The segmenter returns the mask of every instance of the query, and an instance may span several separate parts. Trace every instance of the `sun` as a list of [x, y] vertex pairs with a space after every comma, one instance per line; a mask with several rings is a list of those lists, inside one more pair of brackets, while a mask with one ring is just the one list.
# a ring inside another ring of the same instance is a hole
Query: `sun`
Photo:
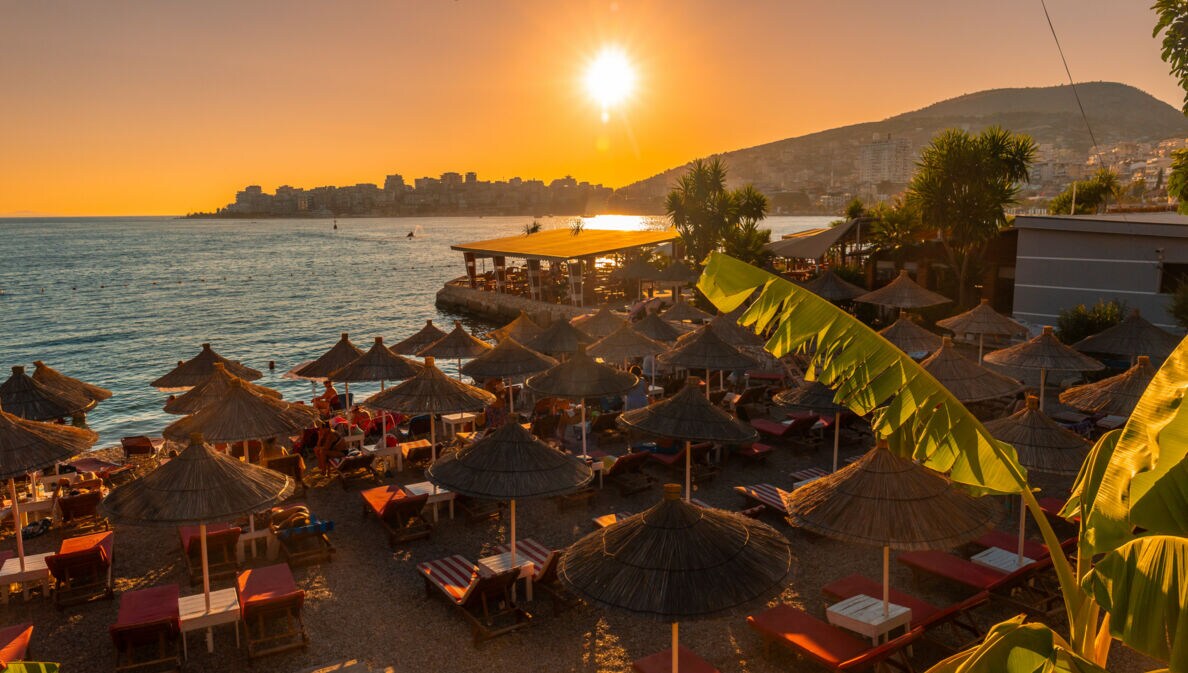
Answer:
[[609, 109], [620, 104], [630, 96], [634, 89], [636, 81], [636, 74], [634, 68], [623, 51], [616, 47], [609, 46], [603, 48], [590, 63], [586, 71], [584, 81], [588, 94], [601, 106], [603, 121], [607, 121]]

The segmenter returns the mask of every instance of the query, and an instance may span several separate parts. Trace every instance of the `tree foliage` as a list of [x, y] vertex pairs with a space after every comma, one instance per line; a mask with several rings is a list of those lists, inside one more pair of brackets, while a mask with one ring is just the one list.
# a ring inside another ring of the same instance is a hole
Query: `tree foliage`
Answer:
[[[1122, 189], [1116, 173], [1102, 167], [1091, 179], [1076, 181], [1059, 194], [1050, 202], [1048, 210], [1050, 214], [1092, 214], [1106, 211], [1111, 196], [1118, 200], [1122, 194]], [[1075, 213], [1073, 209], [1074, 185], [1075, 187]]]
[[924, 148], [907, 192], [907, 201], [917, 208], [924, 227], [937, 231], [958, 283], [958, 304], [965, 307], [969, 294], [968, 281], [971, 269], [987, 243], [1009, 224], [1005, 208], [1016, 203], [1020, 185], [1027, 180], [1036, 149], [1030, 136], [1014, 134], [995, 125], [975, 135], [959, 129], [951, 129], [941, 132]]
[[1073, 344], [1087, 337], [1098, 333], [1121, 322], [1126, 314], [1126, 305], [1115, 300], [1106, 301], [1099, 300], [1091, 307], [1083, 304], [1061, 311], [1058, 317], [1056, 332], [1061, 341], [1067, 344]]
[[1178, 204], [1178, 211], [1183, 214], [1188, 214], [1188, 148], [1174, 151], [1170, 170], [1166, 182], [1168, 196], [1177, 200]]
[[885, 203], [877, 204], [870, 212], [870, 218], [868, 226], [868, 242], [877, 250], [895, 253], [921, 242], [924, 232], [924, 228], [920, 220], [919, 212], [915, 205], [900, 198], [889, 204]]
[[1183, 110], [1188, 115], [1188, 5], [1182, 0], [1155, 0], [1152, 9], [1156, 12], [1157, 22], [1153, 31], [1153, 37], [1157, 37], [1163, 32], [1162, 50], [1161, 57], [1170, 67], [1170, 72], [1178, 81], [1185, 94]]
[[770, 231], [757, 226], [767, 214], [768, 199], [751, 185], [731, 191], [726, 188], [727, 169], [719, 158], [696, 160], [668, 194], [666, 200], [666, 211], [680, 234], [688, 256], [700, 263], [710, 252], [728, 248], [750, 262], [763, 265], [770, 256], [762, 245], [770, 240]]
[[1168, 307], [1168, 311], [1173, 317], [1181, 328], [1188, 330], [1188, 282], [1181, 281], [1176, 287], [1173, 293]]

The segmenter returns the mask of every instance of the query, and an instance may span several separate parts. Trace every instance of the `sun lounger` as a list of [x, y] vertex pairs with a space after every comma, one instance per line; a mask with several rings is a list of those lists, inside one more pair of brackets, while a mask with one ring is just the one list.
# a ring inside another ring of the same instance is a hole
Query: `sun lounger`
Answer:
[[750, 461], [763, 463], [774, 450], [770, 445], [758, 442], [752, 442], [733, 449], [733, 455], [744, 458]]
[[393, 547], [400, 543], [430, 536], [434, 527], [422, 514], [428, 500], [428, 494], [412, 495], [399, 486], [389, 485], [365, 490], [361, 492], [364, 504], [363, 515], [373, 514], [384, 527], [388, 535], [389, 543]]
[[642, 473], [641, 468], [649, 459], [652, 454], [645, 451], [623, 454], [616, 458], [604, 475], [605, 480], [615, 484], [622, 496], [631, 495], [649, 489], [654, 482], [652, 478]]
[[[241, 528], [224, 523], [207, 524], [207, 548], [208, 570], [211, 580], [233, 577], [238, 571], [239, 567], [237, 551]], [[178, 530], [181, 545], [187, 564], [191, 585], [201, 584], [203, 578], [201, 549], [200, 530], [199, 526], [180, 526]]]
[[541, 564], [535, 563], [536, 571], [532, 579], [533, 587], [546, 591], [550, 596], [552, 602], [554, 614], [558, 614], [579, 604], [581, 600], [566, 588], [559, 579], [557, 571], [561, 554], [561, 550], [552, 550]]
[[[636, 673], [672, 673], [672, 650], [670, 648], [665, 650], [634, 661], [631, 669]], [[679, 672], [684, 673], [719, 673], [718, 669], [682, 645], [678, 645], [677, 653]]]
[[334, 527], [334, 522], [322, 520], [310, 512], [304, 504], [294, 504], [284, 507], [273, 508], [270, 513], [270, 529], [277, 540], [286, 562], [291, 565], [306, 565], [332, 561], [335, 550], [327, 535]]
[[[955, 631], [964, 631], [968, 640], [979, 639], [984, 633], [968, 618], [972, 610], [986, 603], [989, 599], [988, 592], [980, 592], [972, 597], [946, 607], [938, 607], [924, 600], [891, 588], [888, 596], [891, 603], [910, 608], [912, 617], [911, 628], [919, 628], [926, 631], [948, 625]], [[883, 587], [880, 582], [862, 575], [854, 574], [835, 581], [822, 588], [822, 595], [833, 601], [841, 601], [860, 594], [877, 597], [882, 597]], [[937, 642], [948, 649], [964, 649]]]
[[343, 489], [347, 489], [348, 481], [353, 478], [367, 477], [377, 482], [380, 480], [380, 473], [374, 468], [375, 456], [367, 452], [329, 460], [330, 473], [339, 480]]
[[58, 607], [84, 602], [99, 597], [110, 599], [114, 597], [112, 570], [114, 531], [108, 531], [64, 539], [57, 553], [46, 557], [45, 562], [55, 580], [54, 603]]
[[125, 671], [169, 663], [179, 670], [181, 666], [180, 647], [180, 619], [178, 601], [179, 589], [175, 583], [122, 593], [116, 622], [108, 629], [116, 649], [115, 671]]
[[146, 436], [121, 437], [121, 446], [123, 450], [125, 461], [132, 461], [140, 459], [150, 459], [156, 454], [156, 447], [150, 438]]
[[303, 474], [304, 462], [303, 457], [299, 454], [294, 453], [268, 460], [266, 464], [267, 468], [285, 475], [293, 479], [295, 486], [295, 492], [301, 494], [305, 493], [307, 486], [303, 480]]
[[735, 486], [734, 490], [741, 495], [750, 500], [757, 502], [774, 511], [782, 515], [787, 514], [781, 495], [784, 491], [766, 483], [747, 486]]
[[[996, 547], [1013, 551], [1017, 550], [1019, 542], [1017, 532], [1010, 532], [998, 530], [992, 530], [975, 539], [974, 544], [985, 548]], [[1049, 555], [1047, 547], [1041, 542], [1029, 539], [1024, 539], [1024, 556], [1036, 560], [1044, 558]]]
[[109, 526], [107, 520], [98, 513], [98, 506], [103, 497], [102, 491], [93, 490], [76, 495], [59, 497], [58, 506], [63, 525], [72, 527], [78, 530], [101, 528], [106, 531]]
[[899, 554], [898, 561], [912, 569], [913, 573], [933, 576], [980, 591], [988, 591], [994, 598], [1030, 613], [1047, 617], [1060, 613], [1063, 609], [1063, 600], [1061, 595], [1045, 586], [1040, 575], [1052, 565], [1052, 557], [1046, 556], [1009, 573], [984, 566], [946, 552], [930, 550], [906, 552]]
[[456, 555], [419, 564], [418, 571], [424, 579], [427, 597], [437, 592], [445, 596], [471, 623], [474, 644], [517, 630], [529, 623], [532, 616], [515, 605], [511, 590], [520, 573], [520, 569], [514, 568], [500, 574], [481, 574], [477, 565], [461, 556]]
[[[922, 635], [922, 629], [916, 628], [881, 645], [871, 647], [868, 641], [832, 625], [790, 605], [781, 604], [747, 618], [747, 624], [763, 638], [768, 654], [772, 643], [780, 644], [835, 671], [858, 671], [874, 669], [880, 664], [887, 664], [902, 670], [911, 670], [902, 659], [904, 650]], [[895, 660], [898, 654], [901, 660]]]
[[238, 575], [236, 586], [243, 627], [246, 637], [249, 658], [306, 647], [309, 639], [304, 631], [302, 616], [304, 592], [297, 587], [288, 564], [277, 564], [269, 566], [247, 570]]
[[811, 482], [823, 477], [828, 476], [828, 472], [820, 468], [812, 467], [800, 470], [791, 473], [794, 485], [794, 489], [806, 485]]
[[0, 666], [5, 666], [11, 662], [16, 662], [25, 660], [34, 627], [29, 622], [0, 628]]
[[805, 435], [819, 419], [815, 414], [801, 414], [799, 415], [790, 415], [789, 420], [782, 422], [764, 418], [752, 418], [749, 423], [756, 430], [777, 440], [786, 440]]

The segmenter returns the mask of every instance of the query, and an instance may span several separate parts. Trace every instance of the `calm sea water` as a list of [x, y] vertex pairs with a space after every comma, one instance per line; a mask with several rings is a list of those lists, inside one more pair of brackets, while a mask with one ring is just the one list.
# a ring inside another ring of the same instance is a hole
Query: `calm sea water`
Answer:
[[[531, 218], [494, 218], [384, 218], [339, 220], [336, 232], [330, 220], [199, 221], [162, 218], [0, 219], [0, 239], [6, 243], [0, 266], [0, 364], [4, 378], [13, 364], [31, 368], [37, 358], [69, 375], [109, 388], [115, 393], [87, 416], [104, 447], [129, 434], [157, 435], [174, 417], [161, 410], [166, 395], [150, 387], [148, 383], [199, 352], [201, 342], [211, 342], [217, 352], [266, 373], [259, 383], [280, 389], [289, 400], [311, 397], [311, 383], [281, 378], [294, 365], [321, 355], [345, 331], [365, 350], [377, 335], [390, 344], [405, 338], [430, 318], [447, 330], [459, 318], [471, 329], [485, 330], [492, 326], [436, 310], [433, 298], [444, 282], [465, 273], [461, 254], [449, 250], [450, 244], [517, 234]], [[825, 224], [828, 217], [777, 217], [766, 221], [775, 236]], [[640, 228], [656, 224], [648, 218], [603, 216], [586, 220], [586, 228]], [[572, 218], [543, 218], [544, 227], [567, 227]], [[378, 385], [351, 386], [363, 395], [378, 389]]]

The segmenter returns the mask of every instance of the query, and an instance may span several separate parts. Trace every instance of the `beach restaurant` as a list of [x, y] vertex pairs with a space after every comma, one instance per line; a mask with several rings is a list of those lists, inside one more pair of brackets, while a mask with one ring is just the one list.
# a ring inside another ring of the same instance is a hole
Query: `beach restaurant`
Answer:
[[[636, 231], [585, 229], [575, 232], [569, 229], [557, 229], [508, 237], [453, 245], [452, 249], [463, 253], [467, 274], [450, 282], [447, 288], [491, 295], [510, 295], [549, 305], [568, 304], [577, 308], [590, 303], [603, 303], [620, 293], [622, 275], [613, 273], [626, 255], [677, 241], [679, 234], [673, 229]], [[480, 270], [479, 264], [490, 258], [492, 268]], [[508, 264], [508, 259], [525, 261], [523, 265]]]

